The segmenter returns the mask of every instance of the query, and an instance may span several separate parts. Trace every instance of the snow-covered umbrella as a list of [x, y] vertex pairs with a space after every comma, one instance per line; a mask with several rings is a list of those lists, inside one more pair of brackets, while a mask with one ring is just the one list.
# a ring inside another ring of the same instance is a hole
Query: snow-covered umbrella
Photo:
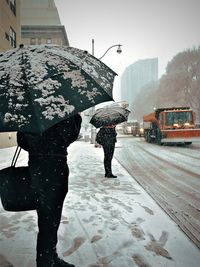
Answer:
[[13, 49], [0, 54], [0, 131], [15, 131], [42, 132], [62, 120], [97, 104], [100, 103], [113, 100], [112, 95], [113, 84], [116, 73], [102, 62], [90, 54], [86, 51], [76, 48], [64, 46], [49, 45], [31, 46], [25, 46], [21, 45], [20, 48]]
[[112, 125], [116, 125], [120, 123], [124, 122], [128, 120], [128, 116], [130, 113], [130, 111], [116, 103], [114, 103], [103, 107], [96, 110], [90, 121], [91, 124], [98, 128], [105, 126]]

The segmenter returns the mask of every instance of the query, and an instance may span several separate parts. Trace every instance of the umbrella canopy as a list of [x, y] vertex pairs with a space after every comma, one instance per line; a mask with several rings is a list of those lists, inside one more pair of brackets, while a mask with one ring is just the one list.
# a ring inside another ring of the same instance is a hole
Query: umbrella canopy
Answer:
[[130, 111], [126, 109], [115, 103], [113, 103], [113, 104], [105, 106], [96, 110], [90, 121], [90, 123], [96, 127], [97, 128], [104, 127], [102, 126], [114, 125], [127, 121]]
[[30, 46], [25, 47], [21, 45], [21, 47], [16, 49], [10, 50], [0, 54], [0, 131], [15, 131], [42, 132], [62, 120], [97, 104], [103, 102], [113, 100], [112, 95], [112, 91], [114, 79], [117, 74], [102, 62], [90, 54], [86, 51], [71, 47], [50, 45]]

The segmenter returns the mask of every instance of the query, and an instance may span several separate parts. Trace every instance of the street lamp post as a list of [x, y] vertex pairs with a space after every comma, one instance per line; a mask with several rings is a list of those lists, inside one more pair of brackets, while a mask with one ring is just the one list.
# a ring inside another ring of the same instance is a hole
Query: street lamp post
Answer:
[[[100, 58], [97, 58], [101, 60], [107, 53], [109, 50], [115, 47], [117, 47], [117, 51], [116, 51], [119, 55], [122, 51], [121, 46], [122, 46], [121, 44], [118, 44], [110, 46]], [[91, 129], [91, 144], [95, 144], [96, 133], [96, 129], [92, 124]], [[94, 39], [92, 39], [92, 54], [94, 57]], [[95, 111], [95, 107], [94, 105], [91, 109], [91, 114], [93, 115]]]
[[122, 52], [121, 46], [123, 45], [120, 44], [116, 44], [118, 45], [113, 45], [108, 48], [105, 52], [99, 59], [101, 60], [107, 53], [110, 49], [114, 47], [118, 47], [116, 52], [119, 54]]
[[[108, 48], [102, 56], [97, 59], [101, 59], [100, 60], [107, 54], [108, 51], [114, 47], [118, 47], [116, 52], [119, 54], [121, 54], [122, 51], [121, 46], [123, 45], [119, 44], [115, 44], [117, 45], [113, 45]], [[94, 39], [92, 39], [92, 54], [94, 57]]]

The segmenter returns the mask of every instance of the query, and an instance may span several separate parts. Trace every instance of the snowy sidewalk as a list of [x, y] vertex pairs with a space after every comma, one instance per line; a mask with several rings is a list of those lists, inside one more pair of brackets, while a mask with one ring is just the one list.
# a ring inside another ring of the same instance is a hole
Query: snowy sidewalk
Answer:
[[[65, 260], [73, 263], [78, 267], [195, 267], [199, 267], [200, 257], [200, 251], [187, 237], [169, 217], [115, 159], [113, 161], [113, 170], [114, 174], [119, 175], [117, 179], [104, 178], [103, 157], [103, 150], [83, 141], [76, 141], [69, 149], [68, 161], [70, 170], [69, 192], [65, 201], [62, 219], [59, 231], [59, 237], [58, 252]], [[35, 267], [35, 251], [37, 228], [36, 214], [35, 211], [14, 213], [4, 211], [0, 206], [0, 267], [8, 267], [7, 263], [10, 262], [16, 267]], [[14, 148], [0, 149], [0, 168], [8, 166], [13, 154]], [[25, 152], [21, 157], [21, 163], [27, 162], [27, 155]]]

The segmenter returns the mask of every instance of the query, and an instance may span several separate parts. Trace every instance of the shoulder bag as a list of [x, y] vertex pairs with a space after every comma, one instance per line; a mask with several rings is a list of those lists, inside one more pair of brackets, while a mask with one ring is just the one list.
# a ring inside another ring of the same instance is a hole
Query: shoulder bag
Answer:
[[16, 162], [20, 153], [21, 149], [18, 145], [17, 147], [11, 164], [11, 166], [0, 170], [0, 195], [3, 208], [7, 211], [22, 211], [33, 210], [37, 209], [37, 197], [36, 193], [31, 186], [31, 178], [28, 166], [16, 167]]

